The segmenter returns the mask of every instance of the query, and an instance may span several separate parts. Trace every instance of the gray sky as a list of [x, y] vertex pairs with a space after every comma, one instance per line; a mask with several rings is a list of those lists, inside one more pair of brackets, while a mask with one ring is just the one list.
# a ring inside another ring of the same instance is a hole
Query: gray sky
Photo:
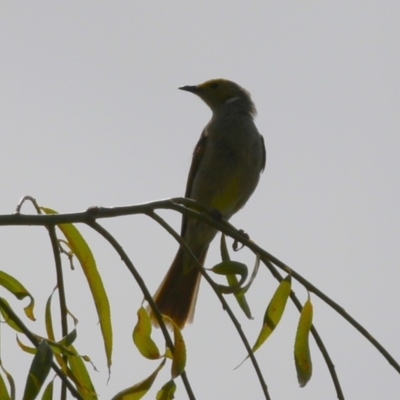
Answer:
[[[34, 195], [40, 204], [64, 212], [79, 211], [93, 205], [109, 206], [135, 204], [183, 194], [193, 148], [211, 113], [195, 96], [177, 90], [178, 86], [220, 77], [234, 80], [250, 91], [258, 109], [257, 125], [265, 138], [268, 153], [267, 168], [253, 197], [231, 222], [249, 233], [254, 241], [295, 269], [340, 304], [361, 323], [400, 361], [399, 312], [400, 213], [399, 208], [400, 7], [397, 1], [375, 2], [342, 1], [270, 2], [118, 2], [108, 3], [80, 2], [3, 2], [0, 6], [0, 121], [1, 215], [13, 212], [21, 195]], [[142, 297], [137, 286], [108, 245], [88, 229], [81, 227], [95, 255], [112, 303], [115, 338], [114, 364], [109, 385], [96, 317], [80, 271], [66, 271], [71, 310], [79, 319], [77, 348], [91, 358], [101, 373], [93, 373], [96, 386], [103, 400], [147, 376], [157, 365], [140, 357], [130, 338]], [[211, 290], [202, 283], [194, 324], [184, 331], [188, 349], [188, 376], [199, 399], [257, 399], [263, 396], [250, 363], [232, 371], [245, 355], [244, 347]], [[347, 399], [397, 399], [400, 394], [400, 377], [360, 335], [313, 295], [316, 324], [332, 357]], [[335, 393], [325, 365], [312, 339], [314, 376], [305, 389], [298, 388], [292, 352], [298, 314], [290, 304], [277, 330], [257, 355], [273, 399], [335, 399]], [[36, 297], [38, 323], [30, 326], [40, 334], [44, 303], [55, 284], [50, 244], [44, 228], [1, 228], [2, 269], [18, 277]], [[142, 216], [103, 221], [125, 248], [153, 292], [157, 288], [177, 249], [177, 244], [153, 222]], [[248, 297], [255, 319], [248, 322], [230, 299], [250, 342], [255, 341], [266, 306], [277, 284], [263, 268]], [[31, 357], [24, 355], [15, 361], [4, 347], [14, 347], [15, 335], [2, 326], [3, 362], [8, 371], [23, 380]], [[217, 242], [206, 259], [208, 268], [219, 261]], [[253, 257], [244, 250], [234, 256], [252, 266]], [[179, 230], [179, 215], [161, 213]], [[154, 384], [156, 389], [169, 379], [168, 367]], [[295, 291], [304, 302], [307, 292], [296, 284]], [[186, 398], [180, 382], [176, 398]], [[33, 212], [29, 205], [22, 211]]]

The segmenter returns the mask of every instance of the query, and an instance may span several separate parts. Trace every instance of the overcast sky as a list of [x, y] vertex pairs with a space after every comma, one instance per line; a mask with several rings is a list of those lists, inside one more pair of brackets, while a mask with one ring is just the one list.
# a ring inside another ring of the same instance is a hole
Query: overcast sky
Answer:
[[[108, 206], [127, 205], [183, 195], [193, 147], [211, 114], [206, 105], [190, 93], [180, 92], [177, 87], [220, 77], [234, 80], [250, 91], [258, 110], [256, 124], [266, 140], [267, 166], [256, 191], [246, 207], [230, 220], [248, 233], [255, 242], [302, 274], [339, 304], [369, 330], [399, 362], [400, 358], [399, 332], [400, 276], [399, 148], [400, 144], [400, 2], [336, 1], [237, 2], [204, 1], [200, 2], [1, 2], [0, 7], [0, 188], [0, 214], [11, 214], [22, 195], [32, 195], [42, 205], [64, 212], [80, 211], [94, 205]], [[100, 373], [93, 372], [96, 387], [103, 400], [149, 375], [157, 365], [140, 357], [130, 338], [142, 297], [139, 288], [106, 242], [82, 225], [110, 295], [114, 323], [115, 351], [111, 380], [107, 386], [107, 370], [94, 309], [79, 267], [72, 273], [65, 261], [70, 311], [79, 318], [77, 348], [91, 357]], [[203, 281], [194, 324], [184, 330], [188, 354], [187, 373], [198, 399], [260, 399], [263, 395], [250, 362], [233, 371], [246, 354], [232, 324], [209, 288]], [[315, 323], [333, 359], [346, 399], [399, 399], [400, 376], [364, 338], [313, 295]], [[293, 362], [293, 345], [298, 313], [290, 303], [278, 329], [256, 355], [273, 399], [319, 400], [336, 398], [326, 366], [311, 339], [314, 374], [307, 387], [299, 389]], [[19, 278], [35, 296], [38, 322], [29, 326], [42, 335], [43, 305], [56, 283], [51, 250], [46, 229], [34, 227], [0, 228], [1, 268]], [[178, 247], [171, 237], [147, 217], [138, 216], [101, 222], [118, 238], [153, 293], [166, 272]], [[248, 297], [255, 319], [248, 321], [228, 297], [251, 343], [255, 339], [262, 323], [264, 310], [277, 284], [263, 267]], [[12, 357], [11, 349], [18, 351], [14, 333], [2, 326], [2, 363], [22, 384], [31, 356]], [[207, 268], [220, 261], [217, 241], [207, 256]], [[149, 398], [169, 379], [168, 367], [160, 375]], [[254, 261], [251, 253], [243, 251], [233, 256], [251, 266]], [[173, 213], [161, 213], [178, 230], [181, 218]], [[294, 290], [303, 302], [308, 294], [297, 283]], [[187, 398], [179, 380], [176, 399]], [[27, 205], [22, 212], [34, 212]], [[22, 313], [21, 304], [12, 303]], [[161, 348], [162, 336], [156, 333]]]

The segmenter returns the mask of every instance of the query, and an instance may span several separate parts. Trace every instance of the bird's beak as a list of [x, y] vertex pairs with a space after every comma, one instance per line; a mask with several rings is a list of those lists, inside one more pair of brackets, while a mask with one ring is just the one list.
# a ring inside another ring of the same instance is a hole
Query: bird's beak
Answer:
[[198, 86], [194, 86], [186, 85], [187, 86], [182, 86], [178, 88], [181, 90], [187, 91], [193, 93], [198, 93], [200, 90]]

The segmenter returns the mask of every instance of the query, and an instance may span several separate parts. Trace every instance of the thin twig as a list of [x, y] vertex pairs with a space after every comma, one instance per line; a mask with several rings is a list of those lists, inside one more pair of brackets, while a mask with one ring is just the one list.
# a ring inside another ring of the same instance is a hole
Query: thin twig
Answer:
[[[61, 321], [62, 337], [65, 337], [68, 333], [68, 329], [67, 310], [65, 289], [63, 276], [62, 265], [59, 248], [59, 244], [57, 238], [54, 225], [50, 225], [48, 229], [52, 246], [55, 263], [57, 280], [57, 284], [59, 296]], [[66, 400], [67, 396], [67, 390], [66, 385], [62, 382], [60, 400]], [[63, 354], [64, 361], [67, 366], [68, 360], [68, 356]]]
[[39, 226], [52, 224], [69, 223], [75, 223], [79, 222], [88, 224], [94, 219], [140, 214], [146, 214], [151, 211], [158, 209], [165, 209], [174, 210], [189, 217], [195, 218], [209, 224], [229, 236], [244, 244], [254, 252], [262, 255], [266, 257], [278, 267], [287, 272], [292, 270], [292, 276], [306, 287], [309, 291], [313, 292], [342, 316], [372, 344], [398, 373], [400, 373], [400, 365], [378, 341], [340, 306], [320, 291], [300, 275], [276, 258], [251, 241], [246, 240], [232, 225], [225, 221], [218, 221], [209, 216], [205, 213], [199, 213], [193, 209], [207, 210], [207, 208], [202, 206], [194, 201], [186, 198], [174, 198], [130, 206], [106, 208], [100, 207], [94, 207], [84, 212], [67, 214], [47, 215], [25, 215], [18, 213], [10, 215], [0, 215], [0, 226], [7, 226], [34, 225]]
[[218, 290], [217, 286], [211, 278], [206, 272], [184, 240], [166, 221], [157, 214], [153, 212], [149, 212], [148, 215], [156, 221], [176, 239], [183, 249], [191, 258], [203, 276], [213, 289], [222, 304], [223, 308], [228, 314], [235, 327], [238, 332], [241, 339], [244, 344], [250, 358], [259, 380], [266, 399], [269, 400], [271, 399], [268, 392], [268, 389], [260, 369], [250, 345], [239, 323], [224, 297]]
[[40, 208], [36, 200], [36, 199], [31, 196], [25, 196], [21, 198], [16, 208], [16, 213], [20, 213], [21, 209], [23, 205], [26, 201], [30, 201], [32, 203], [36, 210], [38, 214], [41, 214]]
[[202, 214], [201, 219], [193, 209], [185, 209], [181, 210], [181, 206], [177, 205], [172, 208], [188, 216], [193, 217], [208, 223], [220, 231], [242, 243], [256, 254], [259, 254], [263, 257], [269, 260], [279, 268], [286, 272], [291, 274], [293, 278], [302, 284], [308, 291], [312, 292], [332, 308], [340, 315], [344, 318], [370, 342], [384, 357], [395, 370], [400, 374], [400, 365], [382, 345], [359, 323], [351, 316], [338, 304], [331, 299], [294, 270], [250, 240], [246, 239], [242, 234], [227, 221], [218, 221], [206, 215]]
[[[146, 285], [141, 276], [137, 271], [130, 259], [116, 239], [103, 227], [94, 220], [87, 224], [107, 240], [119, 255], [135, 279], [141, 290], [146, 300], [150, 305], [160, 326], [168, 347], [170, 348], [173, 354], [174, 348], [173, 342], [166, 327], [162, 317]], [[181, 375], [181, 377], [190, 400], [195, 400], [195, 397], [186, 374], [184, 370]]]

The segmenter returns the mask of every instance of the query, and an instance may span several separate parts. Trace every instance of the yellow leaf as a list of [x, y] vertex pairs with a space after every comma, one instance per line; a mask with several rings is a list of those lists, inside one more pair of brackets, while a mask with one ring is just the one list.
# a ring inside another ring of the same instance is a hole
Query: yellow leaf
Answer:
[[[68, 361], [70, 368], [70, 373], [73, 379], [76, 384], [77, 389], [82, 398], [86, 400], [97, 400], [98, 398], [95, 392], [95, 389], [93, 385], [85, 364], [82, 359], [86, 357], [76, 356], [68, 356]], [[69, 348], [71, 351], [76, 353], [76, 349], [71, 345]]]
[[[263, 326], [255, 343], [253, 346], [252, 351], [253, 353], [259, 349], [272, 333], [280, 321], [286, 306], [287, 301], [291, 291], [291, 278], [289, 274], [286, 278], [281, 281], [269, 303], [264, 316]], [[239, 366], [249, 357], [248, 355]]]
[[[64, 235], [71, 249], [77, 258], [88, 282], [98, 315], [104, 343], [108, 366], [110, 369], [112, 354], [112, 328], [109, 301], [100, 275], [98, 271], [94, 257], [88, 245], [76, 227], [73, 224], [66, 223], [57, 225]], [[42, 207], [40, 208], [47, 214], [56, 214], [57, 212], [48, 208]]]
[[297, 376], [300, 387], [304, 387], [310, 379], [312, 374], [312, 364], [309, 345], [309, 334], [312, 326], [313, 308], [309, 297], [302, 309], [296, 333], [294, 353]]
[[35, 320], [33, 312], [34, 304], [34, 299], [24, 286], [20, 282], [10, 275], [3, 271], [0, 271], [0, 285], [5, 288], [13, 294], [20, 300], [25, 299], [23, 298], [29, 297], [30, 301], [28, 305], [24, 308], [25, 313], [27, 317], [34, 321]]
[[27, 353], [32, 354], [36, 354], [37, 350], [37, 348], [35, 347], [31, 347], [26, 345], [21, 342], [18, 336], [16, 338], [17, 343], [20, 347], [21, 349]]
[[172, 379], [174, 379], [180, 375], [184, 371], [186, 363], [186, 348], [184, 340], [181, 331], [172, 319], [165, 315], [163, 315], [163, 319], [168, 326], [173, 327], [174, 335], [174, 349], [172, 353], [168, 347], [167, 349], [165, 357], [172, 358], [172, 362], [171, 371]]
[[291, 278], [289, 274], [285, 279], [282, 280], [275, 292], [268, 306], [264, 316], [263, 326], [261, 330], [258, 338], [252, 350], [254, 352], [264, 343], [274, 330], [280, 321], [286, 306], [287, 301], [291, 291]]
[[111, 399], [114, 400], [138, 400], [142, 398], [148, 391], [150, 389], [156, 378], [158, 373], [164, 365], [166, 361], [165, 357], [157, 368], [151, 375], [142, 381], [135, 385], [120, 392]]
[[140, 353], [146, 358], [151, 359], [160, 359], [160, 353], [158, 348], [154, 342], [151, 337], [152, 327], [151, 322], [149, 316], [144, 307], [141, 307], [137, 313], [138, 317], [138, 321], [134, 329], [133, 334], [133, 340]]
[[173, 323], [174, 335], [174, 347], [172, 364], [171, 369], [172, 379], [174, 379], [180, 375], [184, 371], [186, 363], [186, 348], [184, 340], [182, 334], [180, 330], [175, 323]]
[[18, 324], [19, 323], [14, 320], [14, 316], [9, 314], [7, 310], [3, 305], [7, 306], [11, 309], [10, 305], [9, 304], [6, 299], [2, 298], [0, 298], [0, 309], [1, 313], [3, 316], [6, 323], [12, 328], [18, 332], [23, 333], [22, 329], [21, 329]]

